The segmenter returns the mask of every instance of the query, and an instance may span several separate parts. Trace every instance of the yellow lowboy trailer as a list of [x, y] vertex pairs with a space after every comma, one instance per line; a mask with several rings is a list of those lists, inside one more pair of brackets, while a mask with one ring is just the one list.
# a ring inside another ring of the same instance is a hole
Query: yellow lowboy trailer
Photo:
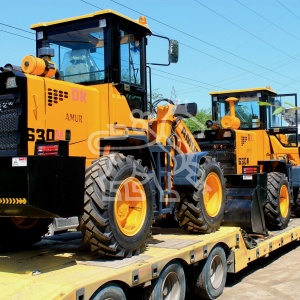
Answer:
[[247, 236], [239, 227], [222, 227], [217, 232], [204, 235], [187, 234], [181, 229], [159, 229], [154, 228], [153, 236], [148, 240], [146, 250], [137, 256], [121, 259], [100, 259], [92, 254], [82, 245], [80, 232], [72, 232], [44, 239], [32, 249], [16, 252], [6, 252], [1, 248], [0, 264], [1, 268], [0, 276], [1, 299], [39, 299], [70, 299], [74, 300], [101, 299], [112, 299], [116, 300], [125, 299], [183, 299], [188, 291], [194, 299], [216, 299], [221, 295], [225, 285], [227, 272], [235, 273], [245, 268], [248, 264], [257, 259], [268, 256], [271, 252], [300, 238], [300, 219], [293, 219], [286, 229], [276, 232], [269, 232], [268, 238]]

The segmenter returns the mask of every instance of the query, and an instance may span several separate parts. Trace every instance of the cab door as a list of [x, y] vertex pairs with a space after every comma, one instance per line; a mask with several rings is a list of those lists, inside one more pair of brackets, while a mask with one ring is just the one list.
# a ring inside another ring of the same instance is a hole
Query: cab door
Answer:
[[288, 159], [297, 162], [299, 161], [299, 152], [298, 150], [299, 140], [300, 112], [297, 106], [297, 94], [280, 94], [275, 96], [269, 97], [270, 106], [267, 107], [267, 116], [268, 130], [274, 154], [277, 158], [281, 158], [288, 157]]
[[110, 132], [112, 136], [126, 135], [130, 134], [139, 135], [143, 134], [147, 129], [146, 113], [147, 109], [146, 88], [146, 79], [145, 70], [146, 66], [144, 56], [145, 58], [145, 38], [138, 34], [124, 30], [119, 30], [119, 64], [118, 68], [119, 72], [117, 77], [119, 84], [111, 84], [109, 94], [111, 97], [109, 107], [110, 105], [110, 123], [112, 127]]

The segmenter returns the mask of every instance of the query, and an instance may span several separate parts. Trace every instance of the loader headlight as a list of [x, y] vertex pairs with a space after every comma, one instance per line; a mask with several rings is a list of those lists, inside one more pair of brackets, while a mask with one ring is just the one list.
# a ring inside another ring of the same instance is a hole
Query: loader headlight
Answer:
[[16, 81], [16, 77], [8, 77], [6, 81], [6, 88], [8, 89], [12, 88], [16, 88], [17, 86]]
[[232, 135], [231, 131], [224, 131], [223, 136], [224, 138], [228, 138], [232, 136]]

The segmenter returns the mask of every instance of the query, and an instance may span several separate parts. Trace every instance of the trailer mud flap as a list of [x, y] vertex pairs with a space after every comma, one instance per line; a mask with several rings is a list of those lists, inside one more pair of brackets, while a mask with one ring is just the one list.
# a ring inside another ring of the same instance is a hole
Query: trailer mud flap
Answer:
[[263, 209], [263, 203], [266, 198], [267, 173], [260, 173], [262, 174], [232, 175], [226, 175], [226, 203], [224, 217], [223, 226], [236, 226], [240, 227], [247, 232], [250, 233], [267, 234]]

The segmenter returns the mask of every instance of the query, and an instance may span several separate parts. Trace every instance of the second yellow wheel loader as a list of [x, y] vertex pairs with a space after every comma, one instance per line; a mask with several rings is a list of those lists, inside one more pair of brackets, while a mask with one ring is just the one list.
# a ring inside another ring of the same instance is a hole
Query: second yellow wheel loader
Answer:
[[261, 87], [238, 90], [232, 90], [216, 92], [211, 92], [212, 102], [212, 119], [206, 122], [208, 129], [193, 133], [202, 151], [206, 151], [220, 163], [223, 169], [226, 180], [226, 199], [227, 199], [223, 224], [240, 226], [250, 232], [264, 233], [268, 230], [277, 230], [284, 229], [288, 224], [291, 214], [299, 216], [300, 167], [299, 150], [299, 126], [300, 122], [296, 94], [279, 95], [269, 87]]

